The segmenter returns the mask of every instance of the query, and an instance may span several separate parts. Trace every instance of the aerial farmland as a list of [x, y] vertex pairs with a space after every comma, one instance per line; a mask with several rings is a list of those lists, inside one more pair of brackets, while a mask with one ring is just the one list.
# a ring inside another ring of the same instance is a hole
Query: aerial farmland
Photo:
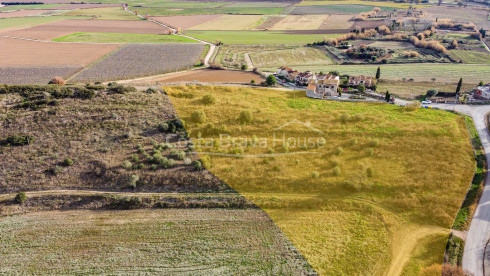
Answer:
[[490, 4], [484, 0], [450, 1], [284, 0], [136, 1], [0, 0], [0, 249], [0, 275], [363, 275], [400, 276], [463, 275], [484, 276], [490, 266], [490, 191], [487, 186], [488, 120], [490, 112]]

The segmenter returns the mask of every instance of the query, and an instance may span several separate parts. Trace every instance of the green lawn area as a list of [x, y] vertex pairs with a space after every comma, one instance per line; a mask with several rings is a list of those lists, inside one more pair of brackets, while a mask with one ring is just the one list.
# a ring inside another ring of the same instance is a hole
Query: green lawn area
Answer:
[[[174, 2], [179, 4], [175, 5], [166, 7], [131, 7], [132, 10], [136, 10], [140, 14], [155, 16], [172, 15], [180, 15], [203, 14], [263, 14], [267, 15], [272, 14], [278, 14], [282, 12], [285, 8], [271, 7], [253, 7], [231, 6], [233, 5], [216, 7], [212, 5], [208, 6], [199, 4], [195, 5], [187, 5], [189, 3], [184, 3], [185, 5], [181, 5], [181, 2]], [[197, 3], [195, 2], [191, 2], [192, 4]]]
[[490, 64], [490, 54], [488, 53], [479, 52], [475, 51], [457, 50], [451, 50], [449, 53], [452, 58], [456, 60], [462, 60], [464, 64], [465, 63], [472, 64]]
[[39, 9], [43, 9], [54, 8], [62, 5], [60, 4], [40, 4], [38, 5], [10, 5], [0, 8], [0, 11], [22, 10]]
[[81, 9], [66, 13], [66, 15], [81, 16], [89, 16], [93, 17], [97, 19], [112, 20], [144, 20], [139, 17], [128, 12], [124, 11], [122, 7], [109, 7], [107, 8], [99, 8]]
[[210, 42], [216, 42], [220, 41], [225, 44], [248, 45], [304, 45], [316, 41], [322, 40], [326, 37], [338, 37], [338, 34], [289, 34], [282, 31], [186, 31], [185, 34]]
[[113, 33], [102, 33], [82, 32], [78, 32], [65, 36], [54, 39], [52, 41], [75, 42], [82, 42], [105, 43], [197, 43], [197, 41], [183, 37], [178, 36], [174, 35], [165, 35], [143, 34], [135, 34]]
[[[296, 66], [292, 69], [303, 71], [310, 70], [314, 72], [338, 70], [341, 74], [364, 75], [374, 76], [376, 72], [377, 66], [381, 67], [381, 79], [400, 80], [404, 78], [408, 81], [411, 77], [416, 81], [432, 81], [432, 77], [436, 79], [436, 82], [451, 83], [457, 83], [462, 76], [464, 83], [472, 83], [476, 86], [481, 80], [485, 81], [490, 74], [490, 65], [483, 65], [477, 66], [469, 64], [395, 64], [391, 65], [339, 65], [317, 66]], [[274, 67], [272, 68], [263, 68], [264, 71], [275, 71], [278, 69]]]
[[6, 18], [0, 19], [0, 29], [15, 27], [27, 27], [56, 21], [60, 20], [69, 19], [81, 19], [84, 17], [74, 16], [48, 16], [44, 17], [33, 17], [11, 18]]

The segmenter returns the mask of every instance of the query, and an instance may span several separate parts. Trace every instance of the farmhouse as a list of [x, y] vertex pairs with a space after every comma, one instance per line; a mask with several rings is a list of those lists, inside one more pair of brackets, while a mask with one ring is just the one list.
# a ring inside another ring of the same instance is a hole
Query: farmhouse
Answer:
[[289, 67], [283, 66], [279, 68], [278, 69], [276, 74], [281, 76], [285, 76], [285, 77], [289, 75], [291, 71], [292, 72], [294, 71]]
[[307, 72], [301, 72], [297, 74], [296, 79], [296, 84], [302, 86], [306, 86], [308, 85], [310, 81], [314, 76], [310, 71], [305, 71]]
[[352, 86], [364, 85], [367, 87], [372, 87], [375, 83], [375, 79], [369, 76], [366, 76], [363, 75], [359, 76], [350, 76], [349, 79], [349, 85]]
[[317, 98], [322, 99], [326, 97], [338, 96], [338, 88], [340, 80], [339, 76], [329, 75], [319, 74], [321, 75], [316, 75], [312, 77], [309, 81], [306, 92], [306, 96], [312, 98]]
[[490, 99], [490, 83], [486, 84], [487, 85], [477, 87], [476, 91], [475, 92], [475, 96], [479, 98], [488, 99]]

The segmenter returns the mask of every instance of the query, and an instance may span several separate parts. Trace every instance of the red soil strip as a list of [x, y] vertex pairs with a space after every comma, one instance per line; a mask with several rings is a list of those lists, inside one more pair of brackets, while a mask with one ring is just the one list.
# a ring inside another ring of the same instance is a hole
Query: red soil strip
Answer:
[[200, 69], [181, 73], [173, 74], [168, 76], [158, 77], [153, 78], [142, 81], [144, 83], [152, 83], [157, 82], [164, 83], [168, 83], [189, 82], [196, 81], [208, 83], [249, 83], [253, 79], [257, 84], [263, 81], [262, 77], [254, 73], [241, 71], [223, 70]]
[[214, 19], [218, 18], [222, 16], [221, 14], [211, 14], [207, 15], [194, 15], [172, 16], [150, 17], [153, 19], [168, 25], [175, 28], [187, 29]]
[[16, 10], [18, 11], [8, 12], [0, 12], [0, 18], [5, 18], [22, 17], [34, 15], [42, 13], [48, 11], [46, 10]]
[[121, 45], [111, 44], [93, 44], [71, 43], [58, 43], [29, 41], [17, 39], [3, 38], [0, 37], [0, 45], [2, 45], [2, 49], [0, 52], [0, 67], [29, 66], [65, 66], [86, 65], [91, 63], [119, 47]]
[[0, 32], [0, 34], [18, 37], [29, 38], [44, 40], [48, 40], [67, 35], [78, 32], [89, 32], [112, 33], [125, 33], [148, 34], [167, 34], [163, 27], [148, 21], [106, 20], [75, 19], [71, 20], [61, 20], [31, 27], [23, 29], [4, 32]]

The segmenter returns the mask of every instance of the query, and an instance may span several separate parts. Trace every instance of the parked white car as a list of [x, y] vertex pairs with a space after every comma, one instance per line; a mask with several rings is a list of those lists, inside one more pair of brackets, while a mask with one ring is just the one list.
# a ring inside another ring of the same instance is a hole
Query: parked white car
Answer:
[[433, 103], [429, 100], [425, 100], [420, 103], [424, 104], [429, 104]]

